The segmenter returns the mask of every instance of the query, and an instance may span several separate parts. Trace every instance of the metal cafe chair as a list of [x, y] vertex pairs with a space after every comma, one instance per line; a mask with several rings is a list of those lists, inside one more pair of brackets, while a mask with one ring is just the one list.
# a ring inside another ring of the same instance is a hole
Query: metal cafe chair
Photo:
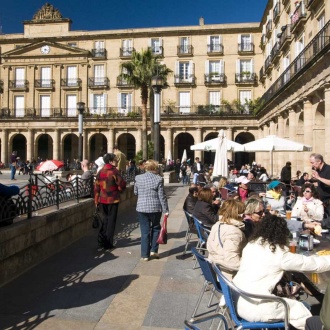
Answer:
[[207, 289], [212, 287], [211, 292], [211, 296], [208, 303], [207, 307], [210, 308], [211, 306], [212, 301], [213, 297], [215, 294], [215, 292], [218, 292], [221, 297], [222, 293], [222, 292], [220, 284], [217, 280], [217, 278], [212, 266], [205, 257], [198, 252], [196, 248], [193, 247], [191, 250], [197, 261], [200, 267], [205, 280], [198, 299], [194, 310], [192, 315], [192, 319], [190, 320], [194, 320], [196, 314], [201, 302], [203, 296]]
[[212, 320], [211, 326], [212, 325], [214, 320], [218, 318], [219, 319], [219, 323], [217, 329], [228, 330], [228, 325], [226, 319], [223, 315], [216, 312], [211, 314], [210, 315], [198, 317], [193, 320], [187, 321], [186, 319], [184, 322], [185, 326], [185, 330], [200, 330], [202, 329], [194, 324], [203, 323], [204, 323], [210, 320]]
[[186, 254], [187, 250], [188, 247], [193, 233], [191, 231], [194, 225], [194, 220], [192, 215], [188, 212], [184, 210], [184, 211], [187, 221], [188, 226], [187, 229], [185, 237], [186, 241], [185, 246], [185, 248], [183, 252], [183, 255]]
[[[193, 215], [194, 222], [197, 232], [197, 234], [198, 242], [196, 246], [196, 250], [199, 251], [205, 250], [207, 239], [209, 235], [211, 229], [203, 225], [201, 221], [200, 221], [195, 217]], [[197, 264], [197, 259], [194, 264], [193, 269], [195, 269]]]
[[[229, 313], [232, 321], [234, 322], [235, 328], [239, 330], [244, 329], [263, 329], [284, 328], [285, 330], [289, 330], [289, 323], [288, 319], [289, 311], [289, 307], [286, 301], [282, 298], [276, 296], [268, 295], [259, 295], [246, 292], [240, 289], [233, 283], [224, 276], [221, 270], [221, 266], [212, 264], [213, 268], [217, 276], [220, 283], [223, 294], [225, 298], [226, 305], [229, 309]], [[283, 304], [285, 312], [284, 320], [272, 320], [268, 322], [250, 322], [240, 317], [237, 311], [237, 302], [239, 297], [250, 299], [252, 298], [261, 299], [265, 301], [270, 301], [277, 302]]]

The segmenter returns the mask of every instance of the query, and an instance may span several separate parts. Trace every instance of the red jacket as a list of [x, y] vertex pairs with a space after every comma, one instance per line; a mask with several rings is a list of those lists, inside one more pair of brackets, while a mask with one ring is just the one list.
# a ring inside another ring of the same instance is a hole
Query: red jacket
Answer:
[[104, 204], [112, 204], [120, 202], [120, 192], [124, 191], [126, 187], [126, 183], [123, 179], [116, 167], [110, 164], [106, 164], [102, 168], [97, 175], [94, 190], [95, 197], [94, 198], [95, 204], [101, 203]]

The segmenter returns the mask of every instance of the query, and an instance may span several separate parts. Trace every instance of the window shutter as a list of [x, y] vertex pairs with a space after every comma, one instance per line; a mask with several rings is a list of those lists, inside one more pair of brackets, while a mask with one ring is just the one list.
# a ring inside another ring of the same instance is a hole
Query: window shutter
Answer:
[[151, 37], [148, 41], [148, 47], [152, 47], [152, 40]]
[[175, 74], [178, 75], [180, 74], [180, 63], [181, 62], [177, 61], [175, 63]]
[[224, 60], [220, 60], [220, 74], [224, 74]]
[[117, 105], [119, 109], [120, 109], [122, 105], [121, 102], [121, 95], [123, 94], [119, 93], [117, 95]]
[[239, 74], [240, 72], [240, 61], [238, 58], [236, 61], [236, 73]]
[[254, 42], [254, 38], [253, 34], [250, 34], [250, 40], [252, 44]]
[[105, 92], [103, 95], [103, 107], [104, 105], [103, 113], [106, 114], [107, 112], [107, 95]]
[[132, 102], [132, 94], [130, 93], [128, 94], [127, 95], [127, 108], [128, 112], [131, 112]]
[[238, 33], [238, 44], [241, 44], [241, 38], [242, 38], [240, 33], [239, 35]]
[[[207, 36], [207, 45], [211, 45], [211, 36]], [[207, 48], [210, 49], [210, 47]]]
[[251, 73], [254, 73], [254, 61], [255, 60], [251, 59]]
[[222, 35], [219, 35], [219, 45], [222, 45], [223, 43], [223, 39]]
[[205, 63], [205, 74], [208, 75], [209, 73], [209, 60], [206, 60]]

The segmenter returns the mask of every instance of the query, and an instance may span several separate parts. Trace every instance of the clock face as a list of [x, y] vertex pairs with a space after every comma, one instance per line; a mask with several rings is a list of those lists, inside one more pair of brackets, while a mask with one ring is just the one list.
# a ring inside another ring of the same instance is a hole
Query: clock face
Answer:
[[50, 51], [50, 47], [47, 45], [43, 45], [45, 46], [42, 46], [40, 50], [42, 54], [48, 54]]

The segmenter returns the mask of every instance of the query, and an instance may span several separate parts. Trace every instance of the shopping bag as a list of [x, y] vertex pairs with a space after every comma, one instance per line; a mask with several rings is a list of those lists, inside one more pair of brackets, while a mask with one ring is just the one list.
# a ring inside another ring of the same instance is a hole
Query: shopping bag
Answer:
[[95, 228], [99, 228], [101, 221], [99, 212], [99, 208], [97, 207], [96, 206], [93, 218], [92, 227], [92, 228], [97, 229]]
[[168, 215], [165, 215], [163, 221], [162, 225], [161, 226], [161, 230], [158, 237], [157, 242], [159, 244], [167, 244], [167, 223]]

